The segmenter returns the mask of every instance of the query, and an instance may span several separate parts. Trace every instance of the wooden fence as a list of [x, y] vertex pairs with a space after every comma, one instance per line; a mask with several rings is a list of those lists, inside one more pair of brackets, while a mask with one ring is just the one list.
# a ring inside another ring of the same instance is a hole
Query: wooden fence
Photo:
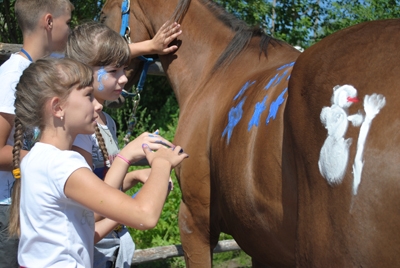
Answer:
[[[139, 249], [135, 251], [134, 256], [132, 260], [132, 265], [136, 265], [148, 262], [163, 260], [170, 258], [183, 256], [183, 250], [181, 245], [171, 245], [169, 246], [164, 246], [146, 249]], [[218, 242], [217, 246], [214, 249], [213, 253], [220, 253], [230, 251], [234, 251], [241, 250], [237, 243], [233, 240], [223, 240]]]
[[9, 58], [11, 54], [16, 52], [20, 50], [22, 47], [22, 45], [18, 44], [13, 44], [1, 43], [0, 41], [0, 64], [1, 64]]

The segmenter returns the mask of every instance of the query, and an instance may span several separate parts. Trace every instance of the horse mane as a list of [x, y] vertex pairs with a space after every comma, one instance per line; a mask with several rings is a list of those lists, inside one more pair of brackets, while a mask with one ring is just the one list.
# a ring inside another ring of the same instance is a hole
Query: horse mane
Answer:
[[[259, 27], [249, 27], [246, 23], [227, 11], [216, 3], [208, 0], [198, 0], [204, 5], [222, 22], [229, 28], [236, 33], [234, 37], [228, 45], [217, 61], [213, 69], [214, 71], [221, 67], [230, 63], [247, 46], [253, 37], [260, 37], [260, 57], [262, 53], [267, 57], [267, 49], [269, 44], [281, 44], [281, 41], [269, 36]], [[181, 22], [189, 7], [192, 0], [180, 0], [172, 16], [175, 21]]]

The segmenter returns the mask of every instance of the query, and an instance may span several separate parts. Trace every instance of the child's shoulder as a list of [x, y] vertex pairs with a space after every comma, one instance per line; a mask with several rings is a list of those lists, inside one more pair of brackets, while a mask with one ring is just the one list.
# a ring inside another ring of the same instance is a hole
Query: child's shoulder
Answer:
[[32, 159], [36, 157], [39, 162], [46, 162], [52, 165], [63, 167], [67, 161], [69, 166], [71, 162], [75, 162], [79, 166], [83, 166], [87, 165], [86, 161], [82, 155], [75, 151], [71, 150], [61, 150], [56, 147], [52, 145], [40, 142], [37, 142], [33, 147], [28, 153], [26, 157]]
[[18, 74], [19, 76], [23, 74], [22, 73], [31, 63], [29, 60], [18, 54], [11, 54], [10, 58], [6, 61], [0, 66], [0, 76], [5, 76], [5, 75], [9, 76], [12, 73]]

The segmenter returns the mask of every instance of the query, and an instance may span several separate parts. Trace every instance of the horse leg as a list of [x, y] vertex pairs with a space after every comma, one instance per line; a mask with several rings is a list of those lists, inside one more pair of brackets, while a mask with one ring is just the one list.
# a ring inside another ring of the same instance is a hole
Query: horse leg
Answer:
[[[186, 266], [191, 268], [195, 267], [206, 268], [212, 266], [212, 250], [218, 241], [218, 235], [216, 239], [210, 239], [209, 221], [209, 210], [206, 208], [200, 210], [196, 209], [196, 219], [186, 204], [182, 200], [181, 202], [179, 212], [179, 224], [181, 240], [184, 252]], [[201, 220], [197, 217], [200, 215], [204, 215]]]

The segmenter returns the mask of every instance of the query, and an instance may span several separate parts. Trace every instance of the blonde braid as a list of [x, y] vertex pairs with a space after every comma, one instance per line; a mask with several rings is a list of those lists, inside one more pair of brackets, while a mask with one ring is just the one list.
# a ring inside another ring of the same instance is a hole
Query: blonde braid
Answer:
[[[17, 178], [16, 179], [13, 185], [12, 194], [12, 201], [10, 209], [10, 214], [9, 229], [8, 229], [10, 236], [19, 237], [20, 235], [20, 215], [19, 210], [20, 206], [21, 184], [21, 177]], [[18, 174], [20, 171], [20, 152], [23, 146], [23, 138], [24, 128], [20, 120], [16, 116], [15, 121], [14, 146], [13, 147], [13, 171], [18, 170]]]
[[97, 141], [98, 141], [99, 147], [102, 153], [104, 159], [105, 165], [109, 168], [110, 168], [110, 164], [108, 152], [106, 147], [104, 139], [97, 124], [96, 123], [95, 129], [95, 133]]

